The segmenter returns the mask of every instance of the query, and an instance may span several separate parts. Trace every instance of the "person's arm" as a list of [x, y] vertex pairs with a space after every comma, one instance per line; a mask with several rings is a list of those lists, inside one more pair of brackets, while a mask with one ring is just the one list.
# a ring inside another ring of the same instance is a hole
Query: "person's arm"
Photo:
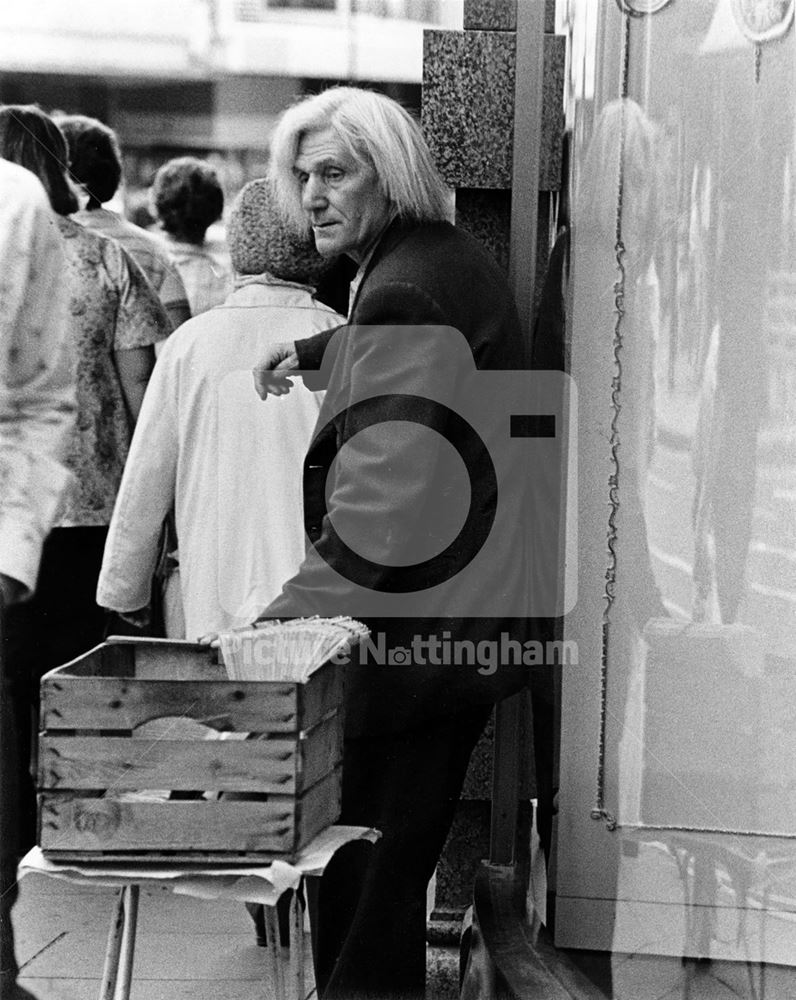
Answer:
[[173, 261], [169, 260], [166, 263], [166, 271], [158, 292], [159, 296], [168, 316], [172, 332], [192, 317], [187, 295], [183, 281]]
[[147, 386], [155, 364], [155, 353], [152, 346], [147, 345], [143, 347], [114, 351], [114, 360], [127, 407], [133, 424], [137, 421]]
[[341, 327], [334, 327], [294, 343], [286, 342], [275, 344], [253, 370], [255, 388], [261, 399], [266, 400], [269, 395], [281, 396], [288, 393], [292, 387], [291, 373], [299, 372], [303, 375], [306, 387], [312, 391], [325, 390], [339, 339], [333, 335]]
[[288, 394], [294, 382], [287, 376], [297, 370], [299, 366], [295, 343], [285, 342], [273, 345], [253, 370], [255, 390], [261, 399], [265, 401], [269, 395], [278, 396]]
[[66, 264], [61, 236], [43, 190], [26, 171], [21, 179], [13, 174], [3, 177], [3, 197], [0, 201], [0, 266], [4, 279], [0, 288], [0, 516], [0, 569], [4, 599], [15, 600], [34, 590], [43, 541], [54, 520], [61, 497], [71, 477], [63, 462], [76, 414], [74, 357], [67, 339], [67, 305]]
[[[328, 438], [344, 442], [334, 456], [326, 456], [330, 473], [326, 511], [317, 537], [295, 576], [285, 584], [281, 594], [263, 611], [261, 618], [283, 618], [310, 615], [351, 614], [355, 616], [378, 616], [383, 593], [389, 591], [398, 573], [396, 567], [407, 562], [407, 555], [427, 543], [422, 523], [445, 432], [444, 399], [450, 400], [459, 375], [453, 344], [457, 340], [466, 360], [470, 350], [460, 334], [446, 325], [439, 309], [420, 292], [405, 285], [380, 291], [372, 310], [362, 303], [362, 326], [339, 329], [336, 349], [345, 352], [345, 383], [329, 386], [320, 421], [335, 421], [335, 433]], [[347, 570], [352, 566], [351, 549], [357, 554], [357, 580], [350, 579]], [[443, 400], [443, 408], [418, 405], [417, 400]]]
[[170, 321], [172, 331], [176, 329], [191, 318], [190, 308], [186, 299], [169, 303], [164, 305]]
[[155, 364], [155, 346], [165, 340], [170, 332], [170, 322], [157, 294], [139, 266], [114, 240], [104, 240], [103, 247], [106, 267], [116, 286], [119, 296], [113, 335], [113, 354], [120, 383], [131, 420], [134, 424], [140, 411], [146, 386]]

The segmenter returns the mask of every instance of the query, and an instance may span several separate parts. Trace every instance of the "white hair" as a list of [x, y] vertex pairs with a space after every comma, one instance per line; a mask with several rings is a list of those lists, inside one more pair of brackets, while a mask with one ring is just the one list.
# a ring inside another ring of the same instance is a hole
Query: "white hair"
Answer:
[[269, 173], [281, 211], [297, 228], [306, 229], [308, 222], [301, 205], [301, 188], [293, 170], [300, 142], [306, 134], [332, 127], [354, 160], [374, 169], [382, 191], [400, 218], [421, 222], [443, 220], [450, 216], [450, 192], [439, 175], [417, 122], [398, 103], [382, 94], [354, 87], [334, 87], [302, 100], [283, 113], [272, 136]]

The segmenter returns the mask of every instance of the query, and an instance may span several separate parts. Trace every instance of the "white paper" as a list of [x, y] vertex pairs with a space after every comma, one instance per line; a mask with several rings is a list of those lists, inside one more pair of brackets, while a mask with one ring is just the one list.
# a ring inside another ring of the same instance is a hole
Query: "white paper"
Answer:
[[260, 865], [218, 866], [188, 862], [162, 863], [134, 862], [126, 865], [113, 862], [56, 862], [44, 857], [40, 847], [33, 847], [19, 863], [18, 877], [34, 872], [78, 883], [119, 887], [124, 885], [149, 883], [164, 885], [176, 893], [207, 899], [225, 898], [273, 906], [285, 890], [297, 887], [304, 875], [320, 876], [336, 851], [346, 843], [359, 840], [375, 843], [381, 836], [380, 832], [371, 828], [348, 826], [331, 826], [318, 835], [301, 853], [292, 864], [279, 860]]

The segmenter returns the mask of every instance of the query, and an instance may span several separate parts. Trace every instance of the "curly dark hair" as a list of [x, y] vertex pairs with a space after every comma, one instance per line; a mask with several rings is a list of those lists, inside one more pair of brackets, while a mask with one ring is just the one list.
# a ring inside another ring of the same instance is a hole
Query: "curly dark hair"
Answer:
[[98, 208], [113, 197], [119, 185], [122, 174], [121, 152], [116, 134], [113, 130], [96, 119], [82, 115], [65, 115], [54, 118], [66, 138], [69, 150], [70, 172], [73, 179], [84, 187], [89, 197], [88, 208]]
[[215, 170], [208, 162], [192, 157], [181, 157], [169, 161], [158, 169], [152, 187], [153, 200], [161, 225], [166, 231], [179, 239], [198, 244], [203, 242], [207, 228], [221, 217], [224, 204], [223, 192]]
[[52, 118], [35, 105], [5, 105], [0, 108], [0, 156], [29, 170], [37, 176], [44, 186], [53, 210], [60, 215], [68, 215], [77, 210], [78, 200], [67, 178], [67, 161], [68, 157], [66, 140]]

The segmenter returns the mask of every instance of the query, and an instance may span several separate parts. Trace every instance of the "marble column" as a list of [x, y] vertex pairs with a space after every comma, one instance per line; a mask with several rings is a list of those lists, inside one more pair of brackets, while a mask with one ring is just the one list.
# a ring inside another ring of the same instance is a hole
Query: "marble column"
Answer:
[[[422, 107], [422, 127], [441, 173], [456, 192], [456, 222], [484, 242], [502, 266], [508, 270], [515, 107], [516, 29], [516, 0], [465, 0], [463, 32], [434, 30], [425, 32]], [[457, 944], [464, 912], [472, 900], [472, 885], [481, 860], [489, 857], [489, 844], [493, 733], [491, 725], [474, 752], [460, 805], [438, 869], [435, 903], [429, 926], [429, 941], [438, 944]], [[564, 38], [554, 35], [554, 1], [545, 0], [544, 84], [539, 185], [540, 194], [536, 289], [540, 288], [551, 242], [549, 227], [551, 193], [560, 187], [564, 81]], [[523, 761], [524, 787], [520, 793], [525, 801], [533, 797], [534, 781], [530, 731], [525, 733], [517, 752]], [[519, 820], [527, 830], [530, 819], [527, 809]]]

